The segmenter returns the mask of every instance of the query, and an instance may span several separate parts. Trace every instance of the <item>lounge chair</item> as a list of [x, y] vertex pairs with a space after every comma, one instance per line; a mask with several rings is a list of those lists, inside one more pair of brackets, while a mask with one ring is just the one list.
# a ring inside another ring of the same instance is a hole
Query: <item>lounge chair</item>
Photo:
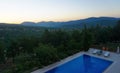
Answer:
[[110, 52], [105, 52], [104, 55], [106, 57], [110, 56]]
[[91, 53], [96, 54], [97, 54], [98, 50], [95, 50]]
[[98, 55], [102, 55], [103, 51], [101, 50], [100, 49], [97, 53]]

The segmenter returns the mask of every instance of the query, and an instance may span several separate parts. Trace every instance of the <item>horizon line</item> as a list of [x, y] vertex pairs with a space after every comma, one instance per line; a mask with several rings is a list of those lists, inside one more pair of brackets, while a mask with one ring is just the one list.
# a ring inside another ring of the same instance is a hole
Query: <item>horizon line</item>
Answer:
[[69, 20], [63, 20], [53, 21], [51, 20], [49, 21], [50, 20], [46, 21], [42, 20], [44, 21], [32, 21], [28, 20], [30, 21], [17, 22], [12, 22], [8, 23], [10, 22], [6, 23], [8, 22], [0, 22], [0, 24], [18, 24], [18, 25], [23, 23], [26, 22], [31, 22], [35, 23], [44, 22], [67, 22], [71, 21], [82, 20], [90, 18], [99, 18], [103, 17], [116, 18], [120, 18], [120, 17], [108, 16], [92, 16], [90, 17], [82, 18]]

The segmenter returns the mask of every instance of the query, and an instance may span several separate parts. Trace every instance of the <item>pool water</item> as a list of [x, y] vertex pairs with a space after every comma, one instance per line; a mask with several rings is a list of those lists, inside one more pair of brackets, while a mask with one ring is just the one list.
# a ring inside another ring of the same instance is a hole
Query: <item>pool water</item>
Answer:
[[101, 73], [108, 67], [112, 64], [112, 61], [109, 61], [102, 59], [87, 55], [83, 54], [85, 55], [83, 55], [68, 62], [55, 68], [48, 71], [45, 73]]

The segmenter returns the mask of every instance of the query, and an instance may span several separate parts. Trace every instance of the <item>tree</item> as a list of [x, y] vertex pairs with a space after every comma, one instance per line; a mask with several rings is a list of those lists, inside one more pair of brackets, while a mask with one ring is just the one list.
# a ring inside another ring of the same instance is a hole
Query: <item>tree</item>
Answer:
[[36, 60], [39, 60], [37, 61], [41, 63], [38, 64], [46, 65], [50, 64], [58, 60], [57, 49], [50, 45], [45, 45], [41, 44], [36, 48], [35, 47], [34, 52]]
[[114, 40], [117, 41], [119, 41], [120, 43], [120, 19], [117, 24], [113, 29]]
[[15, 39], [16, 40], [12, 40], [8, 50], [8, 56], [13, 58], [17, 55], [19, 54], [19, 48], [20, 42], [19, 41]]
[[5, 49], [2, 42], [0, 42], [0, 63], [4, 63], [5, 61], [5, 57], [6, 53], [5, 55]]
[[42, 35], [41, 38], [42, 43], [47, 44], [49, 44], [52, 38], [52, 33], [50, 31], [46, 30], [45, 30]]
[[68, 41], [70, 38], [69, 34], [67, 32], [60, 30], [53, 32], [53, 34], [52, 38], [53, 36], [52, 43], [53, 41], [52, 45], [57, 46], [61, 45], [61, 44], [65, 46]]
[[17, 42], [21, 42], [20, 43], [19, 49], [21, 46], [21, 49], [20, 50], [27, 53], [33, 53], [33, 48], [38, 46], [39, 41], [40, 40], [34, 37], [21, 37], [21, 39]]
[[72, 33], [72, 39], [79, 43], [80, 41], [81, 43], [81, 32], [78, 30], [74, 30]]
[[65, 45], [69, 39], [70, 38], [68, 33], [64, 32], [66, 31], [59, 30], [51, 32], [47, 30], [46, 29], [41, 37], [42, 42], [45, 44], [50, 44], [56, 47], [57, 46], [61, 45], [61, 44]]
[[82, 49], [83, 47], [84, 51], [88, 51], [89, 47], [92, 45], [93, 41], [93, 37], [92, 33], [89, 32], [85, 24], [83, 31], [82, 32], [82, 39], [81, 37], [82, 41]]
[[64, 52], [66, 52], [71, 55], [72, 54], [76, 53], [77, 52], [82, 51], [81, 46], [81, 42], [77, 42], [74, 40], [70, 40], [67, 44], [67, 48], [66, 46], [67, 50]]

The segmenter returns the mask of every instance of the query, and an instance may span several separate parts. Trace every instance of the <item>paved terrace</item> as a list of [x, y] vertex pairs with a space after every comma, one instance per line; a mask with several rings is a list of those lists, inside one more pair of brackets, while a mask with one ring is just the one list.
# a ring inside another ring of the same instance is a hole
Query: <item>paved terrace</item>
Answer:
[[90, 48], [88, 52], [80, 52], [71, 56], [69, 56], [69, 57], [64, 59], [60, 61], [45, 67], [41, 69], [39, 69], [35, 71], [31, 72], [32, 73], [44, 73], [49, 70], [51, 70], [51, 69], [61, 65], [76, 58], [84, 54], [85, 54], [96, 57], [101, 58], [106, 60], [113, 61], [113, 63], [102, 73], [120, 73], [120, 54], [115, 53], [111, 52], [110, 51], [110, 56], [109, 57], [105, 57], [102, 55], [100, 55], [92, 54], [93, 50], [96, 50], [92, 48]]

